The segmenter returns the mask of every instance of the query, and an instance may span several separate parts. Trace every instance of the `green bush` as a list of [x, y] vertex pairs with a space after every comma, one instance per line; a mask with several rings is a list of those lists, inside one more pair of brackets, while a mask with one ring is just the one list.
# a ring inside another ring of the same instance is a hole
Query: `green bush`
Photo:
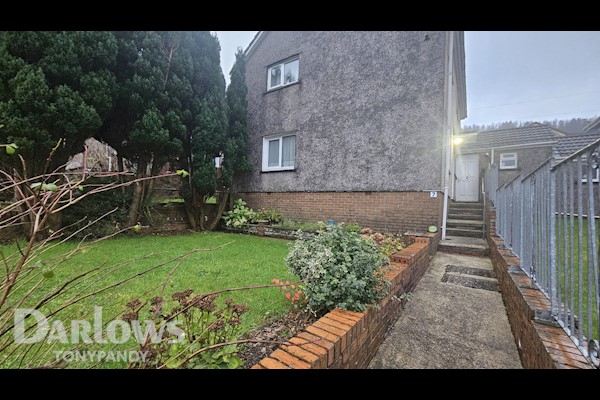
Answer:
[[226, 212], [225, 211], [222, 218], [225, 222], [227, 227], [241, 228], [249, 224], [252, 220], [256, 219], [256, 213], [250, 208], [246, 207], [246, 202], [241, 199], [237, 199], [234, 203], [234, 209]]
[[[83, 199], [69, 207], [63, 214], [62, 221], [65, 236], [72, 234], [90, 222], [95, 220], [104, 214], [116, 208], [117, 210], [97, 222], [89, 227], [76, 234], [73, 238], [82, 238], [86, 236], [89, 238], [96, 238], [105, 236], [113, 233], [126, 226], [127, 218], [127, 211], [131, 196], [129, 190], [124, 193], [120, 190], [108, 190]], [[85, 185], [101, 185], [109, 183], [113, 181], [106, 179], [92, 178]], [[84, 193], [75, 192], [74, 197]]]
[[385, 294], [386, 283], [382, 278], [380, 267], [388, 262], [388, 258], [384, 255], [370, 238], [362, 239], [360, 233], [353, 231], [348, 231], [343, 224], [338, 224], [321, 231], [315, 237], [308, 239], [301, 238], [296, 241], [286, 259], [286, 263], [290, 271], [301, 279], [305, 286], [305, 292], [310, 310], [317, 315], [321, 315], [337, 307], [353, 311], [363, 311], [367, 306], [380, 300]]
[[255, 217], [253, 221], [265, 220], [272, 224], [276, 224], [281, 222], [282, 221], [282, 217], [280, 213], [276, 210], [272, 209], [259, 209], [256, 213]]
[[300, 222], [286, 219], [280, 223], [274, 226], [289, 229], [307, 231], [317, 231], [325, 229], [326, 225], [322, 221], [316, 222]]

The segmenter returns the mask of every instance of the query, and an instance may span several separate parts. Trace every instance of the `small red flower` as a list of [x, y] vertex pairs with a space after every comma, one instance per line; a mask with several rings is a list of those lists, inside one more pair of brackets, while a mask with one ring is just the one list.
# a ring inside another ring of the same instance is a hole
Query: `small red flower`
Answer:
[[286, 292], [285, 298], [289, 300], [291, 296], [292, 295], [288, 292], [287, 294]]

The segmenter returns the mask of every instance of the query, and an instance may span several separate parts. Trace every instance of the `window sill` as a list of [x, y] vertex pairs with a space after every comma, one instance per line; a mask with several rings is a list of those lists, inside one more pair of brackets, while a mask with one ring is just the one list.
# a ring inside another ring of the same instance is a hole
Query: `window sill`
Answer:
[[519, 168], [517, 167], [507, 167], [503, 168], [499, 168], [499, 170], [503, 171], [506, 170], [519, 170]]
[[301, 83], [301, 79], [297, 81], [286, 85], [275, 87], [277, 88], [270, 89], [263, 93], [263, 95], [264, 95], [284, 89]]
[[296, 170], [296, 168], [289, 168], [284, 169], [278, 169], [266, 170], [262, 170], [261, 173], [271, 173], [288, 172], [295, 172]]

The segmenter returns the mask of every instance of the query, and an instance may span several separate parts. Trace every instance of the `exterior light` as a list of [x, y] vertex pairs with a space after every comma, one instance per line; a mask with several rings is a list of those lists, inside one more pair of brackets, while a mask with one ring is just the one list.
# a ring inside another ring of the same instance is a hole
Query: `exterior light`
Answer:
[[461, 145], [459, 144], [463, 143], [464, 139], [461, 137], [457, 136], [455, 137], [454, 137], [453, 141], [454, 145]]

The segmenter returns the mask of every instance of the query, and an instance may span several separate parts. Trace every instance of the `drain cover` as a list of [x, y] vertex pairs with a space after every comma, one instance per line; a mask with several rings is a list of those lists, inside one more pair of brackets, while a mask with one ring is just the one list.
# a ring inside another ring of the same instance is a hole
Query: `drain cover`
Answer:
[[446, 271], [441, 280], [441, 282], [454, 284], [470, 288], [480, 289], [498, 292], [499, 288], [498, 284], [496, 280], [486, 279], [487, 278], [495, 278], [494, 272], [490, 270], [486, 270], [478, 268], [467, 267], [451, 265], [446, 265]]

